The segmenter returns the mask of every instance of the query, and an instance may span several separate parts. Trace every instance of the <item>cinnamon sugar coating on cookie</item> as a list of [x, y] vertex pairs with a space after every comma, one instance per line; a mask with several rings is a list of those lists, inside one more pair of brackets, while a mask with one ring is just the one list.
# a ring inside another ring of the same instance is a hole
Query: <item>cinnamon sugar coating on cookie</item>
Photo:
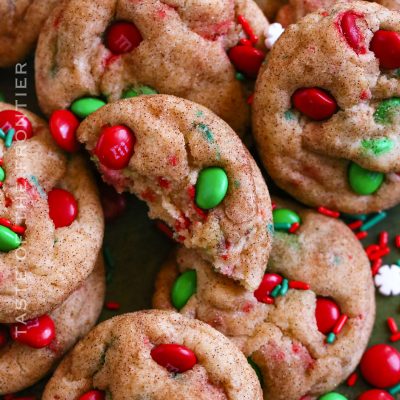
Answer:
[[[119, 191], [130, 191], [148, 203], [150, 218], [164, 221], [168, 226], [174, 239], [197, 251], [200, 256], [211, 261], [219, 272], [241, 282], [245, 286], [253, 289], [258, 286], [268, 259], [272, 234], [271, 205], [267, 187], [256, 164], [239, 138], [228, 125], [204, 107], [183, 99], [165, 95], [155, 95], [120, 101], [105, 106], [83, 121], [77, 133], [78, 140], [82, 142], [91, 153], [105, 181], [111, 184]], [[96, 149], [102, 135], [102, 128], [122, 125], [130, 129], [135, 138], [133, 153], [125, 168], [118, 170], [111, 170], [99, 162]], [[200, 209], [196, 202], [196, 188], [200, 173], [209, 167], [217, 167], [226, 174], [228, 185], [227, 194], [218, 205], [208, 210]]]
[[[156, 308], [175, 309], [171, 300], [171, 289], [179, 274], [191, 269], [197, 272], [197, 290], [180, 311], [183, 315], [207, 322], [233, 340], [246, 355], [251, 357], [261, 371], [264, 383], [264, 398], [272, 400], [297, 400], [303, 396], [315, 397], [332, 390], [350, 374], [357, 365], [367, 344], [374, 322], [375, 310], [374, 289], [368, 260], [360, 244], [348, 227], [342, 222], [291, 205], [291, 209], [297, 211], [301, 218], [301, 225], [296, 234], [276, 232], [272, 251], [266, 274], [276, 274], [289, 281], [289, 290], [283, 295], [279, 295], [273, 299], [273, 304], [267, 304], [258, 300], [253, 292], [247, 291], [230, 280], [214, 272], [209, 264], [196, 257], [190, 250], [182, 248], [164, 265], [157, 279], [153, 303]], [[326, 344], [327, 336], [319, 331], [315, 313], [317, 301], [321, 297], [333, 300], [338, 306], [341, 313], [349, 317], [333, 344]], [[292, 281], [300, 281], [309, 285], [309, 290], [290, 289]]]
[[[118, 316], [99, 325], [80, 342], [61, 364], [47, 385], [42, 400], [73, 400], [93, 389], [104, 391], [107, 396], [114, 398], [143, 398], [154, 400], [174, 399], [179, 400], [262, 400], [262, 393], [257, 378], [244, 356], [240, 352], [227, 338], [207, 325], [195, 320], [185, 318], [176, 313], [151, 310]], [[185, 372], [176, 374], [170, 372], [152, 359], [151, 351], [158, 345], [171, 343], [183, 345], [195, 354], [197, 361], [193, 368]]]

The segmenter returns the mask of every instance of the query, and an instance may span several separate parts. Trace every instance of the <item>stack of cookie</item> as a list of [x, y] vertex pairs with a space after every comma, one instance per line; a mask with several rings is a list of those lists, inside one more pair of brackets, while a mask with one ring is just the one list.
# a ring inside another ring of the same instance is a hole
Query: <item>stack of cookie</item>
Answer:
[[[33, 114], [13, 111], [6, 105], [0, 105], [0, 155], [2, 160], [0, 202], [3, 212], [0, 219], [0, 349], [0, 393], [16, 392], [42, 378], [81, 335], [86, 334], [98, 318], [104, 294], [104, 273], [99, 253], [103, 236], [103, 221], [96, 190], [79, 150], [82, 143], [104, 181], [120, 192], [130, 192], [148, 204], [149, 216], [177, 245], [156, 279], [153, 310], [127, 314], [105, 321], [86, 336], [62, 362], [43, 393], [44, 400], [160, 399], [299, 400], [311, 399], [340, 400], [343, 396], [331, 392], [355, 370], [367, 345], [375, 319], [375, 295], [369, 260], [358, 239], [339, 217], [340, 213], [355, 214], [376, 212], [400, 204], [400, 164], [398, 158], [400, 39], [400, 14], [373, 2], [229, 0], [75, 0], [49, 1], [45, 10], [38, 0], [12, 10], [13, 23], [0, 28], [0, 38], [12, 36], [16, 23], [24, 32], [0, 65], [10, 65], [25, 54], [39, 35], [35, 58], [36, 89], [40, 108], [49, 118], [49, 126]], [[250, 131], [255, 137], [254, 147], [272, 182], [315, 211], [277, 197], [272, 203], [262, 172], [242, 140], [249, 142]], [[26, 33], [20, 18], [35, 15], [34, 29]], [[391, 400], [390, 394], [381, 391], [362, 400]], [[277, 41], [283, 27], [269, 23], [257, 3], [269, 17], [289, 27]], [[400, 354], [399, 365], [391, 384], [400, 383]], [[19, 201], [26, 213], [19, 215]], [[386, 6], [396, 10], [395, 0]]]

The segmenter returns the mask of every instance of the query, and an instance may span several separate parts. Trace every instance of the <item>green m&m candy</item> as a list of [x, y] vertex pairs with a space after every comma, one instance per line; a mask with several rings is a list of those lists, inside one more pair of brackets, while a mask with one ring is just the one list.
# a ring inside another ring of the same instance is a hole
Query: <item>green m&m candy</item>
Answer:
[[6, 252], [17, 249], [21, 244], [21, 238], [14, 232], [10, 229], [4, 226], [0, 226], [0, 251], [5, 252]]
[[85, 118], [102, 107], [107, 104], [102, 100], [97, 98], [91, 97], [86, 97], [74, 101], [71, 106], [71, 111], [76, 115], [81, 118]]
[[374, 193], [379, 189], [382, 184], [384, 180], [385, 175], [382, 173], [367, 170], [356, 164], [352, 162], [349, 168], [348, 177], [349, 183], [351, 187], [354, 192], [360, 195], [370, 195]]
[[179, 310], [183, 308], [194, 293], [196, 293], [197, 287], [197, 274], [195, 270], [188, 270], [181, 274], [176, 280], [171, 290], [171, 300], [174, 307]]
[[196, 186], [196, 194], [195, 201], [197, 206], [205, 210], [213, 208], [217, 206], [222, 202], [226, 195], [228, 187], [228, 178], [224, 170], [218, 167], [209, 167], [202, 170], [199, 174]]
[[348, 400], [346, 397], [338, 393], [334, 392], [329, 392], [331, 393], [327, 393], [320, 397], [319, 396], [319, 400]]
[[373, 116], [376, 123], [383, 124], [389, 124], [393, 122], [393, 118], [396, 114], [400, 112], [400, 98], [393, 98], [384, 100], [380, 102]]
[[1, 166], [0, 169], [0, 182], [3, 182], [5, 179], [5, 172], [3, 168]]
[[273, 220], [274, 224], [287, 224], [300, 223], [301, 221], [300, 216], [295, 212], [289, 209], [281, 208], [279, 209], [275, 209], [273, 212]]

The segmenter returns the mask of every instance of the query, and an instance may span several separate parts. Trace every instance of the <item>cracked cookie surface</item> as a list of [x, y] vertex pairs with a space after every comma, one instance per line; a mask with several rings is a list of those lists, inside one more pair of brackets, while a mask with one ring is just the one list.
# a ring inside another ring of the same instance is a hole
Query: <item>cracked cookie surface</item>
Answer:
[[[311, 206], [322, 206], [350, 213], [367, 213], [391, 207], [400, 201], [399, 153], [400, 149], [398, 99], [400, 84], [397, 74], [395, 54], [400, 54], [393, 42], [400, 36], [400, 15], [377, 4], [364, 2], [337, 3], [327, 12], [309, 14], [299, 22], [289, 27], [274, 46], [270, 54], [267, 67], [260, 74], [257, 82], [253, 108], [253, 126], [259, 153], [268, 172], [279, 186], [301, 201]], [[387, 56], [388, 51], [394, 52], [389, 65]], [[281, 72], [290, 68], [290, 74]]]
[[[157, 279], [153, 303], [154, 307], [164, 309], [175, 309], [171, 292], [184, 272], [194, 269], [197, 279], [196, 288], [179, 311], [184, 315], [204, 321], [228, 336], [259, 367], [263, 380], [264, 398], [272, 400], [297, 400], [303, 396], [316, 397], [333, 389], [349, 375], [357, 365], [366, 346], [372, 329], [375, 315], [374, 289], [368, 260], [362, 247], [351, 231], [344, 223], [298, 207], [289, 202], [290, 209], [296, 211], [302, 220], [296, 234], [276, 232], [266, 275], [277, 275], [288, 280], [289, 288], [285, 294], [271, 297], [272, 289], [264, 297], [262, 284], [256, 293], [247, 291], [228, 279], [214, 272], [211, 265], [198, 258], [188, 249], [180, 248], [164, 265]], [[343, 314], [349, 317], [333, 344], [327, 344], [328, 332], [322, 333], [315, 309], [321, 298], [332, 300]], [[309, 284], [309, 290], [295, 289], [295, 281]], [[278, 208], [289, 205], [278, 202]], [[272, 304], [268, 304], [267, 297], [272, 298]]]
[[[105, 181], [112, 185], [119, 191], [130, 191], [147, 202], [150, 217], [165, 222], [172, 237], [187, 247], [195, 249], [201, 257], [211, 260], [219, 272], [241, 282], [244, 286], [255, 289], [262, 277], [270, 250], [272, 231], [271, 203], [266, 185], [256, 164], [246, 148], [230, 127], [206, 108], [187, 100], [165, 95], [154, 95], [125, 100], [109, 104], [91, 115], [82, 122], [77, 133], [78, 138], [92, 155]], [[217, 202], [204, 209], [198, 198], [207, 193], [212, 197], [217, 193], [221, 194]], [[118, 170], [109, 169], [103, 162], [110, 163], [110, 156], [113, 163], [118, 163]], [[129, 136], [116, 142], [115, 135], [122, 133]], [[221, 186], [226, 192], [220, 193]]]
[[[0, 210], [2, 239], [12, 236], [16, 242], [13, 248], [2, 249], [0, 256], [0, 323], [12, 323], [23, 314], [26, 320], [48, 313], [64, 300], [86, 279], [93, 269], [102, 243], [103, 231], [103, 215], [96, 188], [86, 162], [80, 155], [73, 155], [69, 158], [57, 147], [50, 134], [46, 123], [38, 117], [28, 111], [20, 109], [16, 115], [13, 106], [0, 102], [0, 126], [7, 135], [11, 132], [10, 126], [23, 123], [26, 128], [18, 127], [15, 136], [21, 135], [23, 140], [12, 141], [10, 147], [6, 147], [6, 140], [0, 140], [0, 156], [5, 177], [0, 190]], [[62, 189], [72, 203], [67, 203], [65, 210], [58, 200], [50, 209], [48, 195], [54, 189]], [[71, 211], [70, 206], [75, 213], [65, 225], [57, 227], [49, 213], [55, 209], [56, 217], [62, 217]], [[24, 230], [22, 238], [3, 225], [9, 222]]]
[[[238, 349], [224, 336], [204, 323], [183, 317], [176, 313], [152, 310], [118, 316], [99, 325], [86, 336], [62, 362], [47, 385], [42, 400], [73, 400], [93, 389], [103, 391], [111, 398], [144, 398], [154, 400], [174, 399], [179, 400], [207, 400], [211, 399], [226, 400], [262, 400], [262, 393], [256, 375]], [[196, 362], [190, 370], [175, 374], [154, 360], [152, 350], [163, 345], [172, 344], [185, 347], [196, 356]]]
[[[73, 101], [84, 96], [103, 96], [111, 102], [122, 98], [127, 90], [145, 85], [161, 93], [176, 95], [205, 105], [230, 124], [236, 131], [243, 133], [249, 122], [249, 107], [246, 101], [247, 95], [244, 84], [235, 78], [235, 70], [227, 55], [228, 50], [238, 44], [239, 39], [247, 37], [237, 20], [239, 15], [245, 16], [258, 38], [257, 46], [262, 49], [263, 33], [268, 24], [262, 12], [252, 0], [192, 0], [188, 1], [174, 0], [153, 0], [139, 1], [117, 0], [96, 0], [92, 1], [68, 0], [58, 5], [45, 25], [40, 36], [36, 57], [36, 85], [41, 108], [47, 114], [61, 108], [68, 108]], [[111, 51], [105, 42], [109, 28], [121, 21], [127, 22], [138, 29], [137, 43], [130, 51], [119, 54]]]

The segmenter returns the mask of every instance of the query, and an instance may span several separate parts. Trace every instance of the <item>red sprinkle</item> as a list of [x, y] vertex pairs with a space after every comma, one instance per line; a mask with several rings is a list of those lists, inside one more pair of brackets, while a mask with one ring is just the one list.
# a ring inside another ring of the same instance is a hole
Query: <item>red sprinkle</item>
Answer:
[[371, 268], [372, 276], [375, 276], [378, 272], [383, 263], [383, 262], [381, 258], [377, 258], [379, 259], [374, 260]]
[[249, 46], [251, 47], [253, 45], [251, 41], [249, 39], [245, 39], [243, 38], [239, 40], [239, 44], [245, 46]]
[[158, 179], [158, 183], [160, 187], [167, 189], [170, 187], [170, 182], [166, 179], [162, 177], [159, 177]]
[[332, 331], [335, 335], [338, 335], [342, 330], [344, 326], [348, 319], [348, 316], [344, 314], [342, 314], [337, 321]]
[[390, 338], [390, 341], [393, 342], [399, 341], [400, 339], [400, 332], [398, 332], [394, 333]]
[[396, 235], [395, 240], [395, 244], [396, 248], [400, 248], [400, 235]]
[[372, 254], [381, 249], [379, 245], [375, 244], [372, 244], [368, 246], [365, 249], [365, 251], [368, 257]]
[[275, 210], [277, 206], [277, 204], [273, 202], [272, 203], [272, 210]]
[[378, 242], [380, 247], [387, 247], [388, 243], [389, 236], [387, 231], [382, 231], [381, 233], [380, 231]]
[[321, 206], [317, 208], [317, 211], [322, 214], [329, 217], [335, 218], [339, 218], [340, 214], [339, 212], [331, 210], [327, 208]]
[[249, 38], [252, 43], [255, 44], [257, 43], [258, 39], [258, 38], [254, 33], [248, 21], [242, 15], [238, 15], [238, 21], [241, 25], [243, 29], [243, 30]]
[[247, 101], [247, 104], [252, 105], [254, 100], [254, 93], [253, 93], [250, 95], [249, 96], [246, 101]]
[[360, 240], [361, 240], [367, 237], [368, 236], [368, 232], [366, 231], [361, 231], [363, 232], [359, 232], [355, 234], [356, 237]]
[[109, 310], [115, 311], [120, 309], [120, 303], [111, 301], [110, 301], [106, 303], [105, 302], [105, 307]]
[[171, 239], [173, 239], [173, 234], [174, 234], [171, 228], [166, 225], [163, 221], [156, 221], [156, 225], [158, 229], [162, 232], [168, 237]]
[[310, 285], [304, 282], [298, 281], [289, 281], [289, 283], [288, 285], [290, 289], [304, 290], [308, 290], [310, 289]]
[[349, 387], [353, 387], [356, 383], [358, 379], [358, 374], [355, 372], [351, 374], [347, 380], [347, 384]]
[[395, 318], [389, 317], [387, 320], [387, 322], [390, 332], [393, 334], [398, 332], [398, 328], [396, 323], [394, 319]]
[[288, 231], [290, 233], [294, 233], [300, 228], [300, 224], [298, 222], [294, 222], [296, 223], [293, 223]]
[[20, 235], [24, 235], [26, 230], [26, 227], [17, 225], [12, 225], [10, 228], [12, 231]]
[[388, 247], [384, 247], [386, 248], [382, 248], [379, 250], [374, 252], [369, 255], [369, 259], [372, 261], [377, 260], [375, 259], [381, 258], [389, 254], [390, 252], [390, 248]]
[[8, 228], [11, 228], [12, 224], [11, 221], [5, 218], [0, 218], [0, 225], [4, 226]]

